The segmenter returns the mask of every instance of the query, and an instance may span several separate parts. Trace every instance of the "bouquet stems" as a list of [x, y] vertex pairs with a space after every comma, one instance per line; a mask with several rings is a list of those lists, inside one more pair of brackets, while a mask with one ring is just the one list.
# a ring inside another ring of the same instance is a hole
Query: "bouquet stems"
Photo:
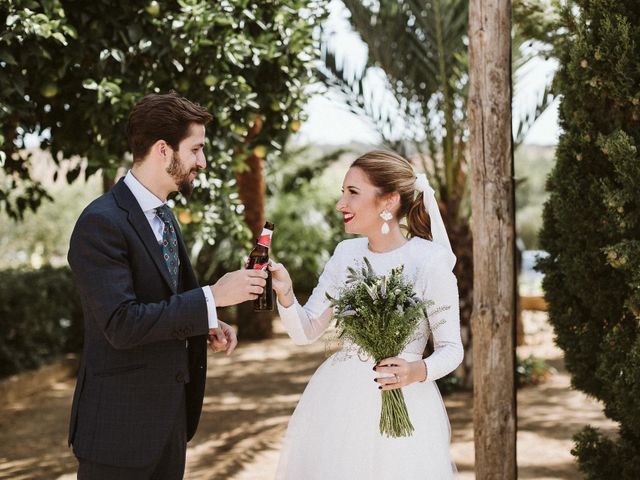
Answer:
[[411, 436], [414, 430], [410, 420], [403, 394], [401, 389], [390, 390], [382, 391], [382, 407], [380, 419], [380, 431], [382, 435], [395, 438], [402, 437]]

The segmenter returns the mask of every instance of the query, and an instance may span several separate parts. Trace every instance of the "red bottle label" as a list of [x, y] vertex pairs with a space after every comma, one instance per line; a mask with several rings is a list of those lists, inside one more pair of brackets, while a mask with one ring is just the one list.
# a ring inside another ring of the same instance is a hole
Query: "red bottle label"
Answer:
[[271, 239], [271, 237], [273, 233], [272, 231], [267, 229], [263, 229], [263, 230], [259, 237], [258, 236], [257, 244], [264, 246], [268, 248], [270, 247]]

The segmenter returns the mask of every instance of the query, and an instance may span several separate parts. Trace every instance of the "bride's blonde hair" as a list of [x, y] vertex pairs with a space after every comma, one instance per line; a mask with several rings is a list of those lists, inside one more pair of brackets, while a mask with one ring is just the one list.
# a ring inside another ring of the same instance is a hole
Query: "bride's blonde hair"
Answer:
[[375, 150], [364, 154], [358, 158], [351, 164], [351, 168], [356, 167], [361, 169], [367, 176], [369, 180], [379, 191], [378, 195], [381, 197], [397, 191], [400, 197], [400, 206], [395, 215], [398, 221], [405, 217], [407, 218], [407, 228], [409, 237], [419, 237], [432, 240], [430, 219], [423, 202], [423, 192], [416, 196], [415, 183], [416, 177], [410, 162], [394, 152], [381, 150]]

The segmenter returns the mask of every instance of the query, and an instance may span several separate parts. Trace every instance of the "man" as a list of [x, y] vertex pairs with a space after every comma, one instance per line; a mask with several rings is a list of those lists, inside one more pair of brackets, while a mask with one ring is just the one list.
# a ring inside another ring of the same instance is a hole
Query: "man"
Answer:
[[186, 443], [194, 435], [201, 413], [206, 373], [206, 347], [208, 334], [214, 350], [225, 349], [229, 355], [238, 343], [234, 331], [216, 317], [216, 306], [227, 306], [254, 299], [263, 291], [267, 274], [262, 271], [244, 270], [228, 273], [212, 286], [199, 287], [176, 221], [166, 203], [168, 194], [178, 191], [187, 196], [191, 193], [195, 176], [206, 164], [204, 155], [205, 125], [213, 118], [205, 109], [174, 93], [144, 97], [134, 108], [129, 118], [128, 137], [134, 160], [132, 169], [110, 191], [91, 203], [77, 221], [71, 240], [68, 258], [82, 302], [85, 324], [84, 350], [72, 406], [69, 441], [79, 462], [78, 479], [182, 479], [184, 471]]

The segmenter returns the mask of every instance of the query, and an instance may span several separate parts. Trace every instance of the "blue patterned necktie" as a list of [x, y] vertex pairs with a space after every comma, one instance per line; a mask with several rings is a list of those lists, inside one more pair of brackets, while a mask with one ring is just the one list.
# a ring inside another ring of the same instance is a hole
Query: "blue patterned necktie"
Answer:
[[162, 253], [173, 283], [175, 289], [177, 285], [179, 262], [178, 254], [177, 235], [171, 219], [172, 217], [170, 208], [166, 205], [162, 205], [156, 209], [156, 213], [163, 223], [162, 246]]

